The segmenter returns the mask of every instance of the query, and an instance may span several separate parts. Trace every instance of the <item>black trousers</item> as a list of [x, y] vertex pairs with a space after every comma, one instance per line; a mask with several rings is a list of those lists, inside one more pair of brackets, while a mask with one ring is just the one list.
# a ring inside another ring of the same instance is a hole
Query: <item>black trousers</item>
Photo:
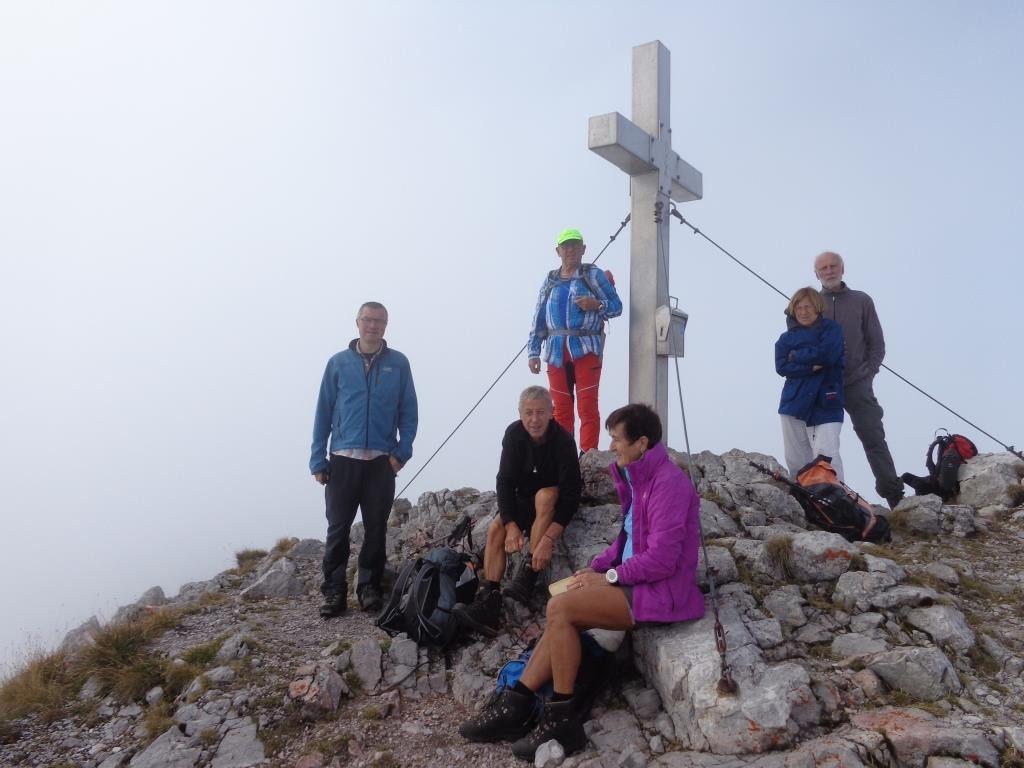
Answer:
[[903, 481], [897, 476], [893, 460], [886, 441], [883, 423], [883, 410], [874, 395], [872, 384], [872, 378], [868, 377], [844, 388], [845, 408], [851, 419], [855, 431], [863, 446], [867, 460], [876, 481], [875, 488], [877, 493], [887, 500], [903, 496]]
[[370, 460], [360, 460], [331, 454], [330, 461], [330, 477], [325, 489], [326, 511], [328, 526], [323, 563], [324, 578], [321, 588], [322, 594], [345, 593], [347, 589], [346, 573], [350, 550], [350, 530], [357, 511], [361, 510], [365, 536], [358, 560], [357, 595], [370, 583], [379, 588], [386, 560], [386, 529], [395, 494], [395, 475], [387, 455]]

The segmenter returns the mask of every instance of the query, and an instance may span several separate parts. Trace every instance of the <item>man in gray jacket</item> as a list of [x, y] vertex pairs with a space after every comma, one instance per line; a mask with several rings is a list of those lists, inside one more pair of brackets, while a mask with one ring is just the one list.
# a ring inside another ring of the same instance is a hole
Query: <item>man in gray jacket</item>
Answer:
[[875, 489], [893, 509], [904, 496], [903, 484], [897, 475], [886, 440], [882, 422], [883, 410], [874, 395], [872, 383], [884, 359], [885, 349], [883, 333], [872, 299], [864, 292], [849, 289], [843, 280], [844, 264], [839, 254], [826, 251], [817, 256], [814, 262], [815, 273], [821, 284], [825, 305], [824, 316], [835, 320], [842, 327], [845, 343], [844, 393], [845, 408], [851, 419], [854, 429], [864, 448], [866, 456], [876, 481]]

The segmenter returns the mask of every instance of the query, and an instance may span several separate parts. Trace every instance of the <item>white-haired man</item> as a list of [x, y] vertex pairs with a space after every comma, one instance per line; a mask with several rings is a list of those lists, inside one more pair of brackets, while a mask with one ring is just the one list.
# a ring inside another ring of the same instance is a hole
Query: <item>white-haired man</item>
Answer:
[[886, 440], [882, 421], [883, 411], [873, 392], [873, 379], [878, 372], [885, 356], [885, 344], [881, 325], [871, 297], [864, 292], [850, 289], [843, 280], [845, 263], [837, 252], [825, 251], [815, 258], [814, 271], [821, 284], [825, 305], [824, 316], [836, 321], [842, 328], [845, 341], [844, 393], [845, 409], [849, 415], [855, 432], [862, 443], [869, 464], [876, 481], [875, 489], [893, 509], [904, 496], [903, 483], [898, 476]]

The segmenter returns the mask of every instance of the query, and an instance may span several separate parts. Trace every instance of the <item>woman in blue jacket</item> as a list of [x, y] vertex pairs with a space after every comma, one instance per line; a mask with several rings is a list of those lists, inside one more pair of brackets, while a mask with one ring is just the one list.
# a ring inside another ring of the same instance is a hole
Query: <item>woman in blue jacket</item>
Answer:
[[810, 287], [803, 287], [794, 294], [786, 310], [789, 328], [777, 341], [775, 347], [776, 372], [786, 378], [778, 411], [781, 416], [785, 459], [791, 477], [796, 480], [797, 471], [820, 454], [831, 457], [832, 464], [841, 482], [843, 477], [839, 440], [843, 419], [843, 379], [844, 345], [842, 330], [838, 323], [822, 316], [825, 302], [818, 291]]

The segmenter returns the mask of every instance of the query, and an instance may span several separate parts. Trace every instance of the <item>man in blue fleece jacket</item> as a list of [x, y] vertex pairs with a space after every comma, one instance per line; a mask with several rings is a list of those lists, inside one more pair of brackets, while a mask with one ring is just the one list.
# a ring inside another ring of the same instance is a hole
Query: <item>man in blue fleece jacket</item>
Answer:
[[386, 528], [395, 493], [395, 476], [410, 458], [418, 423], [417, 400], [409, 362], [403, 354], [388, 347], [383, 337], [389, 317], [386, 308], [378, 302], [365, 302], [355, 318], [359, 336], [328, 361], [321, 384], [314, 422], [310, 469], [315, 480], [325, 486], [327, 530], [323, 568], [321, 617], [337, 616], [347, 609], [347, 569], [350, 531], [357, 509], [361, 509], [365, 535], [358, 561], [356, 594], [363, 611], [378, 611], [383, 603], [380, 585], [386, 559]]

